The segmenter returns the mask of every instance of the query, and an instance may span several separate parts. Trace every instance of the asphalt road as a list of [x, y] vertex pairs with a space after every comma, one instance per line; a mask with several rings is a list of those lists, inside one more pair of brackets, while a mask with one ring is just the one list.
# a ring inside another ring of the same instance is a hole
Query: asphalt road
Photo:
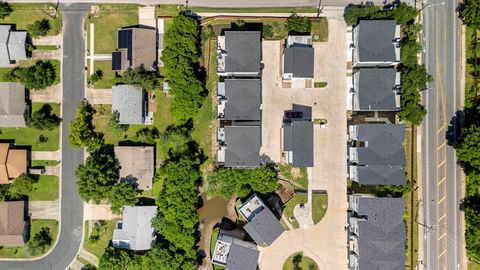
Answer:
[[61, 144], [62, 148], [61, 208], [61, 227], [58, 242], [52, 251], [46, 256], [40, 259], [31, 261], [0, 261], [0, 269], [5, 270], [9, 269], [22, 270], [62, 270], [68, 267], [75, 258], [80, 246], [83, 227], [83, 202], [77, 192], [74, 173], [77, 166], [83, 162], [83, 151], [79, 149], [72, 149], [68, 142], [68, 124], [73, 118], [77, 105], [84, 97], [84, 58], [85, 52], [83, 32], [84, 18], [85, 10], [88, 6], [84, 4], [74, 4], [66, 6], [61, 6], [64, 30], [63, 51], [63, 62], [62, 71], [63, 93], [62, 113], [63, 115]]
[[423, 125], [422, 134], [423, 189], [424, 231], [419, 235], [424, 242], [423, 269], [434, 270], [449, 270], [460, 269], [464, 257], [462, 245], [463, 233], [460, 225], [462, 221], [459, 209], [461, 189], [460, 169], [456, 164], [455, 150], [447, 143], [446, 135], [449, 130], [450, 121], [460, 107], [460, 88], [459, 83], [460, 39], [459, 24], [456, 13], [456, 1], [450, 0], [433, 0], [427, 7], [423, 9], [425, 46], [425, 64], [429, 73], [433, 76], [433, 82], [429, 84], [428, 90], [424, 92], [423, 99], [428, 112]]

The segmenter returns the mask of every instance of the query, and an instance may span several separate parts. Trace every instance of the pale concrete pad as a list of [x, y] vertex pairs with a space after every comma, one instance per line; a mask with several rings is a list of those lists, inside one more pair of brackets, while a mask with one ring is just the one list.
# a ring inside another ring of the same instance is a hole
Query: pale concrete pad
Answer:
[[63, 36], [64, 35], [60, 34], [56, 36], [41, 36], [33, 39], [33, 44], [36, 45], [61, 45], [63, 42]]
[[58, 151], [33, 151], [31, 152], [31, 156], [32, 160], [61, 160], [61, 150], [56, 150]]
[[80, 251], [79, 252], [78, 256], [84, 259], [95, 266], [98, 267], [99, 259], [95, 255], [81, 247]]
[[34, 50], [32, 54], [32, 59], [37, 60], [52, 59], [61, 60], [62, 56], [62, 51], [60, 50], [50, 50], [46, 51]]
[[341, 269], [347, 269], [347, 233], [345, 229], [347, 222], [346, 212], [347, 208], [346, 182], [347, 174], [346, 158], [347, 154], [346, 142], [347, 138], [346, 100], [345, 93], [346, 82], [345, 78], [346, 70], [346, 35], [346, 26], [343, 20], [329, 20], [329, 41], [325, 43], [314, 43], [315, 51], [315, 76], [328, 82], [327, 88], [302, 90], [296, 89], [283, 89], [279, 83], [279, 73], [278, 66], [280, 58], [280, 42], [271, 41], [263, 42], [263, 59], [265, 66], [263, 74], [263, 104], [264, 108], [262, 126], [263, 145], [262, 150], [267, 152], [274, 161], [280, 160], [280, 131], [283, 114], [283, 110], [290, 109], [292, 103], [308, 106], [312, 106], [312, 118], [324, 118], [329, 121], [325, 128], [314, 127], [314, 166], [309, 173], [309, 188], [316, 190], [325, 190], [328, 194], [328, 210], [321, 222], [306, 229], [293, 230], [285, 231], [270, 247], [262, 248], [259, 263], [260, 270], [281, 269], [286, 259], [295, 252], [303, 251], [305, 256], [311, 257], [319, 266], [320, 270]]
[[155, 10], [155, 6], [142, 6], [144, 7], [139, 7], [138, 11], [139, 23], [140, 25], [144, 25], [156, 28]]
[[54, 219], [59, 220], [59, 209], [60, 205], [58, 200], [54, 201], [29, 201], [29, 209], [28, 209], [32, 219]]
[[60, 177], [61, 167], [62, 166], [58, 165], [56, 166], [45, 166], [45, 173], [43, 174], [48, 175], [54, 175]]
[[110, 220], [117, 219], [121, 218], [121, 215], [114, 214], [111, 212], [110, 205], [104, 204], [92, 204], [84, 203], [84, 220]]
[[112, 93], [111, 89], [95, 89], [87, 88], [86, 93], [86, 99], [92, 104], [111, 104], [112, 94]]
[[46, 89], [37, 91], [33, 90], [30, 91], [30, 100], [33, 102], [46, 102], [57, 103], [61, 103], [62, 99], [61, 93], [62, 89], [60, 84], [56, 85], [54, 85], [46, 88]]

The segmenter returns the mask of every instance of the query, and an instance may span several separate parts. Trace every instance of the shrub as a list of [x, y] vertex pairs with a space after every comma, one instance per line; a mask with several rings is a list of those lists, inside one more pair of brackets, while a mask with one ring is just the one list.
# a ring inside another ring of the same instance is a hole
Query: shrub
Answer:
[[57, 115], [53, 114], [52, 113], [52, 107], [48, 104], [44, 104], [40, 109], [32, 113], [32, 116], [30, 120], [29, 125], [34, 128], [41, 130], [51, 130], [59, 126], [61, 120], [60, 119]]
[[54, 67], [52, 63], [49, 61], [38, 60], [34, 65], [26, 67], [15, 67], [7, 76], [10, 80], [14, 81], [18, 81], [24, 84], [26, 88], [37, 90], [45, 89], [47, 87], [52, 85], [55, 81], [56, 76], [56, 72]]
[[285, 23], [286, 30], [290, 33], [299, 34], [310, 33], [311, 29], [311, 22], [309, 18], [305, 17], [298, 16], [295, 12], [292, 12], [292, 13]]
[[41, 19], [34, 22], [34, 23], [27, 26], [27, 30], [31, 36], [35, 38], [41, 36], [46, 36], [48, 32], [51, 28], [49, 21], [50, 20], [45, 19]]

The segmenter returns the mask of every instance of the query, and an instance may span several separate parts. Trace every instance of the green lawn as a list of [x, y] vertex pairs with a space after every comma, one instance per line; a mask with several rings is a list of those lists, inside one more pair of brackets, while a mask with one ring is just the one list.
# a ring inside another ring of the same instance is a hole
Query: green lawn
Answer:
[[99, 16], [97, 18], [89, 14], [86, 22], [88, 31], [87, 36], [89, 40], [90, 22], [95, 24], [94, 52], [97, 54], [110, 53], [116, 49], [117, 45], [117, 30], [120, 28], [129, 26], [138, 25], [138, 5], [134, 4], [100, 4]]
[[[405, 216], [407, 236], [406, 247], [406, 265], [410, 265], [412, 258], [415, 265], [418, 261], [418, 227], [415, 218], [417, 211], [416, 207], [417, 197], [416, 191], [415, 190], [405, 195], [406, 207], [406, 211]], [[412, 179], [416, 179], [417, 171], [417, 160], [416, 151], [411, 152], [411, 147], [413, 143], [413, 149], [416, 149], [416, 135], [412, 135], [411, 131], [407, 130], [405, 138], [406, 166], [405, 165], [406, 177], [407, 181], [412, 181]], [[413, 157], [413, 170], [411, 170], [411, 161]], [[411, 197], [413, 196], [413, 207], [412, 209]], [[411, 246], [412, 238], [412, 232], [413, 234], [413, 247]], [[407, 124], [407, 128], [411, 128], [411, 124]], [[413, 229], [411, 223], [413, 219]]]
[[7, 82], [9, 81], [7, 77], [8, 73], [14, 68], [0, 68], [0, 82]]
[[113, 86], [115, 85], [115, 73], [112, 69], [112, 61], [110, 60], [108, 61], [94, 61], [94, 71], [101, 70], [103, 71], [103, 75], [102, 79], [97, 82], [94, 86], [95, 89], [109, 89]]
[[297, 168], [290, 166], [292, 165], [284, 164], [278, 164], [279, 170], [280, 170], [280, 174], [287, 180], [288, 180], [293, 184], [295, 189], [304, 189], [304, 190], [308, 189], [308, 178], [307, 169], [305, 168]]
[[31, 163], [31, 167], [38, 167], [53, 166], [57, 166], [60, 162], [56, 160], [32, 160]]
[[[6, 140], [8, 139], [15, 140], [16, 145], [23, 146], [31, 146], [33, 151], [55, 151], [59, 149], [59, 127], [52, 130], [45, 130], [43, 131], [32, 128], [27, 127], [25, 128], [1, 128], [0, 136], [0, 140]], [[60, 116], [60, 105], [55, 103], [50, 103], [53, 109], [53, 113]], [[32, 103], [32, 111], [39, 110], [44, 103]], [[39, 135], [43, 135], [48, 138], [48, 142], [39, 142]]]
[[316, 224], [321, 221], [322, 217], [323, 218], [327, 211], [328, 205], [328, 195], [326, 194], [314, 194], [316, 193], [312, 194], [312, 217], [314, 224]]
[[212, 255], [214, 252], [215, 247], [217, 239], [218, 239], [219, 232], [219, 228], [217, 227], [218, 228], [214, 228], [214, 231], [213, 229], [211, 238], [210, 247], [210, 254]]
[[47, 3], [37, 4], [31, 3], [25, 4], [11, 3], [10, 5], [14, 11], [4, 19], [0, 19], [0, 24], [16, 24], [17, 30], [26, 30], [29, 24], [33, 24], [35, 21], [43, 19], [48, 19], [50, 23], [51, 28], [48, 32], [48, 35], [58, 35], [61, 31], [61, 19], [62, 19], [60, 14], [55, 18], [50, 17], [45, 11], [49, 11], [49, 8], [56, 6], [53, 4], [45, 4]]
[[49, 175], [40, 175], [38, 182], [33, 185], [33, 191], [28, 194], [29, 200], [34, 201], [53, 201], [59, 199], [59, 180], [57, 176]]
[[299, 223], [295, 220], [292, 222], [290, 222], [290, 218], [294, 216], [293, 211], [296, 205], [300, 204], [302, 202], [307, 203], [308, 199], [308, 197], [307, 193], [295, 193], [292, 199], [286, 203], [283, 210], [283, 214], [291, 224], [294, 228], [299, 228]]
[[[303, 256], [303, 252], [299, 252], [292, 255], [286, 260], [282, 268], [282, 270], [317, 270], [319, 269], [317, 264], [310, 258], [306, 256]], [[297, 257], [298, 262], [298, 266], [296, 268], [293, 262], [295, 257]]]
[[[30, 239], [44, 227], [50, 228], [50, 234], [52, 238], [52, 246], [55, 242], [57, 237], [58, 231], [58, 221], [55, 220], [40, 219], [36, 220], [32, 220], [30, 228]], [[38, 254], [34, 256], [31, 255], [27, 243], [23, 246], [19, 247], [4, 247], [0, 248], [0, 258], [26, 258], [37, 257], [42, 254]], [[46, 252], [52, 247], [50, 246], [46, 248]]]
[[89, 223], [85, 222], [85, 231], [84, 248], [99, 258], [104, 254], [106, 248], [109, 244], [112, 239], [113, 236], [113, 232], [115, 228], [117, 221], [113, 220], [109, 221], [105, 221], [106, 225], [100, 228], [100, 239], [95, 243], [89, 241], [89, 235], [87, 232], [88, 228], [88, 224]]
[[46, 51], [53, 50], [57, 50], [58, 48], [58, 46], [56, 45], [34, 45], [36, 51], [37, 50], [42, 50]]
[[323, 88], [327, 86], [329, 84], [326, 82], [314, 82], [314, 87], [317, 88]]
[[468, 261], [468, 264], [467, 269], [470, 270], [480, 270], [480, 264], [477, 263], [472, 261]]
[[318, 41], [319, 42], [324, 42], [328, 41], [328, 21], [325, 17], [321, 17], [321, 18], [313, 20], [312, 21], [312, 26], [311, 31], [312, 39], [314, 42]]
[[[135, 135], [137, 131], [141, 129], [150, 126], [146, 125], [130, 125], [126, 133], [122, 136], [117, 136], [111, 132], [106, 130], [106, 127], [109, 116], [111, 113], [111, 105], [102, 105], [105, 109], [105, 113], [101, 115], [97, 113], [94, 116], [93, 123], [97, 132], [102, 132], [104, 135], [105, 143], [108, 144], [118, 145], [118, 142], [128, 140], [135, 141]], [[93, 107], [98, 108], [98, 104]]]
[[[261, 7], [239, 8], [226, 8], [204, 7], [190, 7], [189, 9], [195, 12], [218, 13], [289, 13], [293, 12], [300, 13], [316, 13], [318, 8], [314, 7]], [[156, 16], [172, 16], [178, 14], [179, 11], [185, 9], [184, 6], [180, 6], [173, 4], [167, 4], [163, 5], [157, 5], [156, 10]]]

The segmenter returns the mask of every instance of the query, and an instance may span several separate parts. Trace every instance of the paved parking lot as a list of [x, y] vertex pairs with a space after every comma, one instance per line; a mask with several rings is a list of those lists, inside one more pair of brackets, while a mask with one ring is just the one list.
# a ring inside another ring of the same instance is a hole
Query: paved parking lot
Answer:
[[347, 135], [346, 124], [346, 48], [346, 26], [343, 20], [330, 19], [329, 24], [329, 41], [324, 43], [314, 43], [315, 51], [315, 80], [328, 82], [327, 88], [300, 89], [282, 89], [279, 70], [280, 60], [280, 41], [263, 41], [263, 60], [265, 67], [263, 73], [263, 96], [262, 147], [261, 152], [267, 154], [274, 162], [279, 162], [281, 158], [281, 130], [283, 111], [290, 109], [292, 104], [311, 106], [313, 118], [325, 118], [329, 121], [325, 129], [321, 129], [317, 125], [314, 130], [314, 166], [310, 183], [313, 189], [324, 190], [328, 191], [328, 210], [321, 222], [306, 229], [289, 230], [282, 234], [271, 246], [262, 249], [259, 263], [260, 269], [281, 269], [284, 262], [291, 254], [300, 251], [315, 260], [321, 269], [346, 269], [347, 259], [347, 235], [345, 230], [347, 201], [346, 194], [346, 179], [347, 175], [346, 162], [347, 151], [346, 146]]

